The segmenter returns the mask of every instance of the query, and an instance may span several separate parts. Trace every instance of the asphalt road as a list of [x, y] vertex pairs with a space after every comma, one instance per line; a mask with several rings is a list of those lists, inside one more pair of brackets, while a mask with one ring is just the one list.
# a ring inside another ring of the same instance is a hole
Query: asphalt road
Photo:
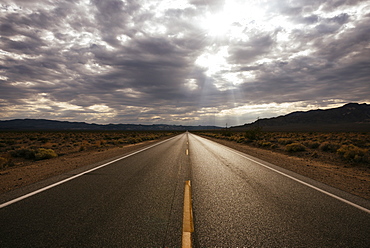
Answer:
[[[190, 180], [191, 184], [194, 222], [193, 247], [370, 247], [370, 202], [295, 174], [189, 133], [185, 133], [154, 146], [131, 155], [127, 155], [108, 164], [96, 165], [82, 169], [3, 195], [0, 199], [0, 247], [181, 247], [182, 224], [185, 181]], [[34, 195], [10, 202], [10, 198], [16, 198], [29, 193]], [[54, 187], [42, 188], [56, 183]]]

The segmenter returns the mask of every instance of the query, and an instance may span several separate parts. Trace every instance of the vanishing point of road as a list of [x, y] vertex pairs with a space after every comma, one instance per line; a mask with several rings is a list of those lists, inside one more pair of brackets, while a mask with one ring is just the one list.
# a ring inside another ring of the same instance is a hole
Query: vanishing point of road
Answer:
[[97, 164], [86, 167], [4, 194], [0, 198], [0, 247], [187, 247], [366, 247], [370, 247], [370, 202], [312, 180], [187, 132], [131, 153]]

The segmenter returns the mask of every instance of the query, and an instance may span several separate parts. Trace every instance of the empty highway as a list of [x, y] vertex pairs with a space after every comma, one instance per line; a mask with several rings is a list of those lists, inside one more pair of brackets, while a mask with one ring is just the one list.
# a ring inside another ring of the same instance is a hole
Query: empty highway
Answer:
[[0, 247], [182, 247], [184, 200], [184, 182], [191, 182], [192, 212], [193, 231], [191, 237], [192, 247], [370, 247], [370, 205], [369, 201], [350, 195], [213, 142], [190, 133], [184, 133], [167, 140], [107, 162], [87, 167], [0, 196]]

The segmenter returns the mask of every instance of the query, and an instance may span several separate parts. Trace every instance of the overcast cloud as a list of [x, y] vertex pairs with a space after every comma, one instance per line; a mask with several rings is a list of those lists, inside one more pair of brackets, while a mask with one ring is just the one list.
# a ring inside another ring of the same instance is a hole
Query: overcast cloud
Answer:
[[39, 118], [97, 123], [122, 123], [202, 125], [239, 125], [254, 121], [258, 117], [270, 117], [300, 110], [335, 107], [351, 102], [370, 103], [370, 2], [350, 0], [245, 1], [169, 0], [79, 0], [70, 1], [22, 0], [12, 1], [4, 0], [0, 6], [0, 119]]

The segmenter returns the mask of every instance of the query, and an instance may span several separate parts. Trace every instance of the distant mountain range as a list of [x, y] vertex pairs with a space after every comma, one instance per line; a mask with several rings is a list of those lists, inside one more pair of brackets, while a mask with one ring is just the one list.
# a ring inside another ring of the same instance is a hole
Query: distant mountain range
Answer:
[[140, 131], [144, 130], [153, 131], [171, 131], [202, 130], [221, 129], [220, 127], [214, 126], [193, 126], [171, 125], [160, 124], [158, 125], [151, 125], [129, 124], [109, 124], [105, 125], [95, 124], [90, 124], [83, 122], [76, 122], [60, 121], [40, 119], [16, 119], [14, 120], [10, 120], [0, 121], [0, 130], [125, 130]]
[[[254, 122], [240, 126], [231, 127], [230, 130], [246, 130], [257, 127], [261, 127], [265, 131], [357, 131], [370, 132], [370, 104], [349, 103], [341, 107], [323, 110], [319, 109], [304, 112], [300, 111], [277, 117], [260, 119]], [[162, 124], [154, 125], [126, 124], [109, 124], [105, 125], [95, 124], [90, 124], [83, 122], [76, 122], [60, 121], [40, 119], [16, 119], [12, 120], [0, 121], [0, 130], [128, 130], [139, 131], [143, 130], [154, 131], [181, 131], [208, 130], [221, 129], [221, 127], [213, 126], [193, 126], [171, 125]]]
[[303, 112], [301, 111], [292, 113], [282, 116], [270, 118], [260, 119], [254, 122], [240, 126], [233, 127], [230, 129], [239, 130], [244, 130], [252, 128], [259, 127], [266, 131], [359, 131], [370, 132], [370, 105], [368, 104], [349, 103], [337, 108], [322, 110], [320, 109]]

